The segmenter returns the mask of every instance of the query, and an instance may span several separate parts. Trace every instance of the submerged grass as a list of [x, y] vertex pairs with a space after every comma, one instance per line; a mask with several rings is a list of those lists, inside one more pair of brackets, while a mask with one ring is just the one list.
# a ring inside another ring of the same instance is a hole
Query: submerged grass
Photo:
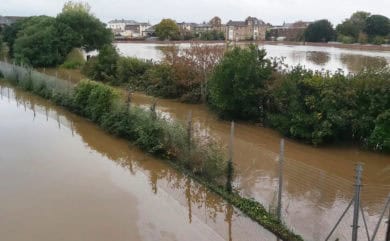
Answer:
[[296, 241], [303, 239], [291, 231], [266, 210], [258, 201], [240, 196], [237, 191], [229, 192], [225, 189], [227, 167], [227, 161], [221, 146], [210, 138], [199, 138], [191, 137], [185, 125], [177, 121], [166, 120], [157, 114], [153, 109], [147, 110], [131, 106], [125, 102], [125, 98], [121, 98], [121, 93], [108, 85], [87, 80], [83, 80], [76, 84], [53, 77], [22, 67], [0, 62], [0, 71], [7, 80], [15, 85], [49, 100], [93, 121], [110, 133], [133, 142], [145, 151], [169, 162], [172, 166], [201, 183], [236, 207], [252, 219], [285, 241], [291, 240]]

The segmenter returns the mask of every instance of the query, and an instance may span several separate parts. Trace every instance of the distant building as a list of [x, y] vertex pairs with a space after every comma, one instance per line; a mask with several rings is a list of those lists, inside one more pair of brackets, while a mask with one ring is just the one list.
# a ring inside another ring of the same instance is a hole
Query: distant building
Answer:
[[234, 21], [230, 20], [226, 25], [226, 39], [229, 40], [235, 41], [250, 40], [265, 40], [266, 33], [267, 29], [267, 25], [261, 20], [258, 19], [254, 17], [249, 17], [244, 21]]
[[178, 27], [179, 27], [180, 31], [193, 31], [193, 29], [196, 24], [197, 23], [192, 23], [180, 22], [182, 23], [177, 23]]
[[0, 16], [0, 28], [3, 28], [12, 24], [19, 20], [21, 20], [27, 17], [11, 16]]
[[108, 22], [108, 28], [110, 28], [116, 36], [120, 36], [130, 38], [142, 38], [147, 36], [146, 29], [148, 29], [151, 25], [148, 23], [140, 23], [136, 21], [132, 20], [127, 20], [121, 19], [123, 20], [113, 20]]
[[268, 33], [267, 35], [269, 40], [278, 40], [283, 41], [281, 40], [290, 41], [302, 41], [305, 29], [307, 28], [310, 23], [311, 22], [307, 22], [300, 21], [293, 23], [284, 23], [283, 25], [279, 26], [273, 26], [268, 29]]
[[151, 26], [145, 29], [144, 33], [145, 37], [154, 37], [155, 35], [155, 25], [153, 26]]
[[203, 24], [197, 24], [193, 26], [193, 32], [195, 35], [199, 35], [203, 33], [208, 32], [213, 30], [213, 26], [211, 24], [205, 23], [201, 23]]

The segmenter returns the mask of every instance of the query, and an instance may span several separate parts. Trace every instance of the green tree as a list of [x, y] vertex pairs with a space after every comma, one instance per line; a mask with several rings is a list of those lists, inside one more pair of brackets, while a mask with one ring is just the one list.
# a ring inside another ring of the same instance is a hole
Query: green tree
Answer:
[[72, 3], [73, 5], [64, 8], [63, 12], [59, 14], [56, 18], [59, 28], [60, 29], [67, 27], [72, 30], [67, 35], [73, 35], [72, 39], [72, 46], [85, 49], [87, 51], [98, 49], [107, 44], [111, 44], [113, 39], [113, 35], [111, 31], [105, 27], [105, 25], [98, 19], [88, 12], [89, 10]]
[[179, 38], [180, 33], [179, 28], [176, 23], [176, 22], [171, 19], [163, 19], [160, 23], [156, 25], [155, 29], [156, 35], [161, 40], [167, 40], [165, 39], [171, 40], [175, 40]]
[[25, 24], [26, 23], [32, 18], [30, 17], [28, 18], [26, 18], [19, 20], [14, 23], [10, 25], [5, 27], [3, 31], [3, 41], [6, 42], [9, 50], [9, 53], [10, 57], [13, 57], [13, 52], [14, 54], [13, 47], [14, 43], [17, 37], [17, 33], [22, 29]]
[[267, 81], [270, 80], [274, 69], [270, 60], [266, 58], [266, 53], [264, 49], [260, 50], [255, 45], [251, 45], [247, 48], [241, 48], [237, 47], [227, 52], [215, 69], [209, 81], [209, 102], [214, 109], [223, 117], [227, 118], [250, 119], [261, 119], [264, 115], [264, 103], [266, 99], [266, 91]]
[[4, 44], [2, 39], [3, 39], [2, 35], [0, 35], [0, 59], [4, 58]]
[[378, 35], [379, 36], [388, 36], [386, 35], [390, 34], [390, 22], [389, 18], [386, 17], [381, 15], [373, 15], [369, 17], [368, 17], [366, 21], [366, 25], [365, 32], [369, 35], [374, 36]]
[[335, 33], [335, 32], [332, 25], [328, 20], [324, 19], [323, 20], [319, 20], [314, 22], [309, 25], [305, 31], [305, 41], [314, 42], [327, 42], [333, 39], [334, 39]]
[[79, 11], [83, 12], [90, 13], [90, 9], [91, 9], [90, 5], [86, 2], [81, 2], [83, 1], [77, 2], [69, 1], [65, 3], [62, 9], [62, 12], [73, 11]]
[[388, 109], [385, 111], [376, 118], [375, 123], [375, 127], [370, 136], [368, 139], [368, 145], [375, 150], [379, 150], [383, 151], [390, 152], [390, 109]]
[[101, 48], [97, 57], [89, 60], [85, 66], [84, 65], [83, 71], [88, 77], [94, 80], [109, 82], [115, 82], [117, 69], [117, 63], [120, 57], [115, 47], [111, 44], [107, 44]]
[[35, 67], [50, 66], [54, 66], [63, 62], [66, 55], [70, 50], [65, 40], [67, 36], [60, 35], [56, 27], [56, 22], [54, 18], [46, 16], [40, 16], [36, 17], [33, 17], [23, 24], [22, 29], [16, 34], [18, 36], [13, 45], [14, 51], [14, 57], [17, 62], [31, 65]]
[[341, 24], [337, 25], [336, 30], [336, 31], [340, 38], [340, 36], [344, 36], [353, 38], [353, 42], [356, 42], [358, 38], [359, 34], [363, 29], [361, 29], [350, 20], [348, 20], [350, 19], [346, 20]]
[[342, 23], [338, 25], [337, 24], [336, 30], [338, 34], [354, 38], [354, 41], [357, 41], [359, 37], [359, 34], [363, 33], [365, 31], [367, 18], [372, 14], [368, 13], [370, 12], [358, 11], [354, 13], [353, 13], [349, 19], [347, 19]]
[[371, 15], [371, 13], [362, 11], [358, 11], [354, 13], [353, 13], [351, 17], [350, 16], [350, 21], [355, 25], [362, 31], [365, 29], [366, 22], [367, 18]]

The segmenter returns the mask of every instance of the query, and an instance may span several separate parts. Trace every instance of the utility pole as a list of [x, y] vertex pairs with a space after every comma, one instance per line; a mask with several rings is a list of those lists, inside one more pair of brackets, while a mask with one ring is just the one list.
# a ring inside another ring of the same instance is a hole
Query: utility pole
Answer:
[[355, 195], [354, 208], [353, 215], [352, 234], [352, 241], [357, 241], [358, 239], [358, 233], [359, 223], [358, 225], [359, 220], [360, 202], [361, 181], [361, 177], [363, 169], [362, 164], [360, 163], [358, 163], [356, 167], [355, 186]]
[[387, 223], [387, 230], [386, 237], [385, 241], [390, 241], [390, 208], [389, 206], [389, 211]]
[[283, 180], [283, 172], [284, 154], [284, 139], [281, 139], [280, 143], [280, 147], [279, 166], [279, 183], [278, 196], [277, 215], [278, 220], [281, 222], [281, 217], [282, 199]]

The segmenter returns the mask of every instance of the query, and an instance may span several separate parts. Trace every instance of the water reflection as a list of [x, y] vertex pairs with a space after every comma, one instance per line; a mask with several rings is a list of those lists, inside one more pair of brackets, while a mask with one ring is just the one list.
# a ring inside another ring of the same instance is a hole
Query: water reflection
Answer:
[[382, 57], [377, 57], [367, 56], [361, 55], [361, 56], [346, 54], [341, 54], [340, 58], [342, 63], [352, 72], [357, 72], [361, 70], [364, 68], [371, 69], [380, 68], [384, 67], [388, 65], [386, 58]]
[[315, 64], [320, 66], [324, 66], [326, 63], [330, 61], [330, 57], [329, 53], [324, 52], [312, 51], [308, 51], [306, 54], [306, 59], [311, 62]]
[[[31, 116], [33, 121], [41, 125], [47, 125], [52, 122], [56, 122], [57, 128], [65, 133], [69, 133], [69, 137], [63, 136], [63, 147], [67, 148], [70, 142], [76, 142], [80, 138], [89, 152], [95, 153], [115, 162], [119, 166], [128, 172], [128, 178], [139, 184], [146, 177], [141, 187], [131, 187], [138, 189], [146, 185], [150, 188], [148, 192], [142, 191], [143, 195], [139, 197], [137, 192], [131, 191], [140, 201], [137, 206], [140, 211], [138, 222], [145, 223], [149, 228], [156, 229], [156, 225], [152, 224], [148, 218], [148, 212], [155, 209], [142, 203], [147, 201], [150, 205], [151, 193], [159, 202], [152, 205], [168, 205], [175, 209], [175, 202], [184, 207], [188, 210], [184, 215], [195, 231], [199, 232], [198, 236], [184, 238], [188, 240], [277, 240], [274, 236], [258, 225], [244, 217], [235, 209], [220, 198], [175, 170], [163, 162], [144, 154], [135, 147], [120, 139], [109, 136], [102, 131], [80, 117], [71, 114], [45, 101], [20, 91], [14, 91], [0, 83], [1, 100], [8, 99], [10, 110], [14, 104], [25, 110], [25, 117]], [[169, 214], [165, 209], [153, 214], [153, 219], [161, 220], [161, 214]], [[173, 225], [179, 222], [176, 216], [169, 216]], [[181, 235], [173, 233], [168, 235], [170, 241]], [[190, 231], [189, 227], [181, 225], [181, 232]], [[49, 135], [50, 128], [46, 128], [42, 135]], [[162, 223], [160, 228], [165, 232], [170, 230], [163, 230], [166, 224]], [[132, 183], [124, 182], [119, 185], [128, 186]], [[204, 225], [211, 227], [209, 231], [204, 229]], [[91, 154], [77, 153], [82, 156]], [[72, 152], [78, 152], [78, 149], [73, 149]], [[98, 162], [96, 165], [91, 171], [98, 167]], [[159, 225], [159, 221], [152, 221]], [[142, 232], [146, 227], [140, 230], [142, 237]], [[50, 135], [56, 135], [59, 133], [52, 133]], [[144, 212], [147, 217], [142, 217]], [[110, 165], [109, 161], [104, 165]], [[191, 231], [188, 235], [195, 233]], [[61, 192], [60, 189], [54, 192]], [[42, 139], [43, 144], [46, 139]], [[136, 217], [127, 217], [136, 219]]]

